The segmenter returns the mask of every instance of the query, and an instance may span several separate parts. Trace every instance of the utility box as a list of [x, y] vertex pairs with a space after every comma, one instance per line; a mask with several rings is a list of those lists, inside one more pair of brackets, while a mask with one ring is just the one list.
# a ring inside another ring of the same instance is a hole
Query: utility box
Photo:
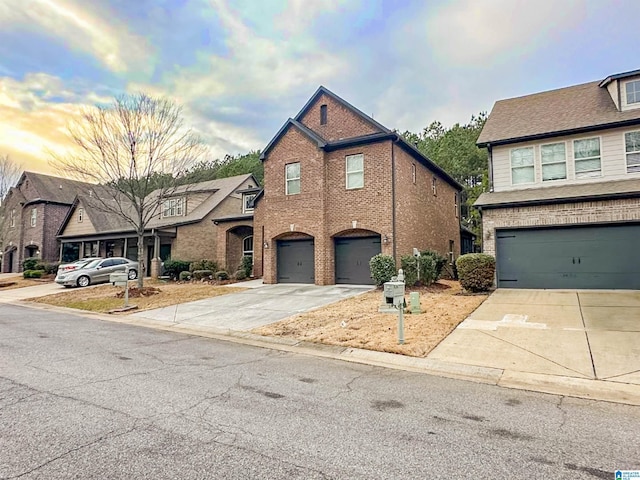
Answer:
[[118, 272], [116, 273], [111, 273], [109, 277], [109, 281], [115, 286], [126, 286], [128, 281], [128, 274], [125, 272]]
[[405, 299], [405, 282], [397, 281], [384, 282], [384, 291], [385, 303], [393, 305], [397, 307], [399, 306], [403, 306]]

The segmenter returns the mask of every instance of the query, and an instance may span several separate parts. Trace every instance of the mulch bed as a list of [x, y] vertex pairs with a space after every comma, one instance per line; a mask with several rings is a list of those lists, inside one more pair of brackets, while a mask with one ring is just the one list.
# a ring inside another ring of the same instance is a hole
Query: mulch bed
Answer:
[[[148, 297], [161, 293], [161, 289], [154, 287], [143, 287], [141, 290], [137, 287], [129, 287], [129, 298], [133, 298]], [[115, 298], [124, 298], [125, 294], [124, 290], [117, 293]]]

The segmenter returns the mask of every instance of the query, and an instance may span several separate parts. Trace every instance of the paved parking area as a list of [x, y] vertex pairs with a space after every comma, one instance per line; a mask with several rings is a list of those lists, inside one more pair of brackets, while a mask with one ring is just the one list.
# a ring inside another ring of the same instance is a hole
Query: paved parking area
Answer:
[[609, 291], [577, 290], [571, 291], [498, 289], [430, 354], [428, 358], [529, 373], [602, 380], [640, 385], [640, 291]]
[[264, 285], [240, 292], [137, 313], [130, 316], [137, 318], [145, 318], [175, 324], [183, 324], [237, 331], [248, 331], [254, 328], [269, 324], [299, 313], [314, 309], [371, 290], [374, 286], [341, 285], [321, 286], [302, 284], [278, 284], [274, 285]]

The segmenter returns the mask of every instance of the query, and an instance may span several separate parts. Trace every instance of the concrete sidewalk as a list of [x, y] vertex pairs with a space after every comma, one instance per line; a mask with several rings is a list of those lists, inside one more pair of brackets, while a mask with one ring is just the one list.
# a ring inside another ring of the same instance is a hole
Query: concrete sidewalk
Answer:
[[66, 289], [62, 286], [52, 282], [48, 282], [41, 285], [37, 285], [28, 287], [17, 288], [6, 290], [0, 290], [0, 303], [6, 303], [24, 300], [31, 298], [39, 297], [64, 292]]

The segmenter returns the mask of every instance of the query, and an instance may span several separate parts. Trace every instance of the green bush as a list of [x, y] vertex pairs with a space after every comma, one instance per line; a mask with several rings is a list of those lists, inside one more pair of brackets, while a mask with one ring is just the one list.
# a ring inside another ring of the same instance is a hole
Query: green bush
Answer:
[[191, 280], [192, 276], [191, 272], [187, 271], [181, 271], [179, 274], [179, 280], [182, 281], [187, 281]]
[[164, 273], [173, 279], [178, 279], [181, 272], [189, 271], [190, 266], [191, 262], [187, 261], [167, 259], [164, 263]]
[[396, 275], [396, 268], [394, 258], [388, 255], [379, 254], [373, 257], [372, 257], [369, 263], [370, 267], [371, 275], [377, 286], [381, 285], [386, 282], [391, 280], [392, 277]]
[[219, 271], [214, 274], [214, 279], [223, 280], [227, 280], [229, 279], [229, 275], [226, 271], [222, 270], [220, 271]]
[[405, 279], [405, 284], [410, 287], [415, 285], [418, 283], [422, 285], [431, 285], [436, 279], [436, 264], [431, 256], [420, 257], [419, 259], [412, 255], [405, 255], [401, 257], [401, 264]]
[[473, 292], [480, 292], [489, 290], [493, 286], [495, 270], [495, 258], [489, 255], [478, 253], [472, 253], [460, 256], [456, 261], [456, 265], [461, 286], [466, 290]]
[[421, 264], [423, 259], [427, 257], [431, 258], [434, 263], [435, 272], [435, 276], [433, 280], [434, 281], [438, 280], [441, 276], [443, 269], [448, 260], [447, 258], [441, 255], [437, 252], [429, 249], [420, 252], [421, 256]]
[[46, 272], [43, 270], [25, 270], [23, 273], [23, 278], [27, 279], [32, 278], [41, 278]]
[[59, 262], [55, 262], [49, 263], [48, 262], [43, 264], [43, 270], [44, 270], [46, 274], [53, 274], [57, 273], [57, 270], [60, 264]]
[[418, 263], [416, 258], [412, 255], [403, 255], [401, 258], [401, 267], [403, 271], [404, 279], [406, 286], [410, 287], [414, 286], [417, 282], [418, 278]]
[[241, 270], [244, 272], [245, 276], [244, 278], [250, 277], [252, 272], [253, 266], [253, 257], [251, 256], [243, 256], [240, 268], [239, 270]]
[[207, 279], [212, 278], [213, 272], [212, 270], [208, 270], [205, 269], [201, 270], [194, 270], [192, 273], [194, 279], [196, 280]]
[[204, 259], [198, 261], [192, 262], [189, 267], [189, 271], [193, 272], [197, 270], [210, 270], [214, 272], [218, 270], [218, 265], [215, 261], [211, 260]]
[[234, 275], [234, 279], [239, 281], [244, 280], [248, 277], [247, 276], [245, 272], [245, 270], [241, 269], [237, 271], [236, 271]]
[[23, 260], [22, 265], [24, 271], [35, 270], [39, 269], [36, 267], [41, 263], [41, 259], [33, 257], [29, 258], [27, 258]]

